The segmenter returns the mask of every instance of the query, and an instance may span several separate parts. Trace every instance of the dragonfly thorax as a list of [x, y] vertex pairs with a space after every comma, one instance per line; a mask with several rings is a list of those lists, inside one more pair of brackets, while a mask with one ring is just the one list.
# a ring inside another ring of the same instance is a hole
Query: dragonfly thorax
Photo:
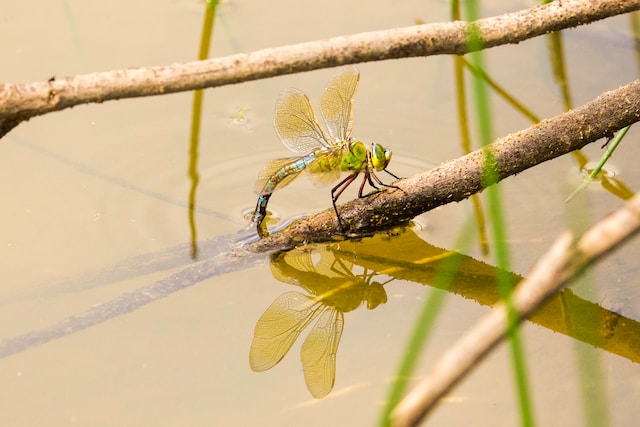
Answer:
[[348, 141], [348, 150], [342, 159], [341, 168], [342, 171], [362, 171], [368, 166], [368, 150], [362, 141], [353, 139]]

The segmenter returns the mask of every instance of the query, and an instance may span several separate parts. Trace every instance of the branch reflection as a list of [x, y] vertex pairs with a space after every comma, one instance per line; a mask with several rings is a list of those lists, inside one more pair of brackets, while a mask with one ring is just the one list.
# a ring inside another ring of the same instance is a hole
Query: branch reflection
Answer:
[[[271, 267], [275, 278], [283, 282], [303, 288], [309, 295], [294, 291], [289, 291], [278, 297], [257, 322], [250, 352], [250, 366], [256, 372], [266, 371], [279, 363], [305, 328], [318, 319], [302, 346], [301, 355], [305, 379], [309, 390], [315, 398], [325, 397], [333, 388], [336, 371], [336, 355], [344, 324], [344, 313], [360, 307], [364, 301], [370, 310], [387, 301], [384, 285], [391, 280], [396, 279], [432, 286], [438, 274], [453, 274], [455, 279], [447, 291], [489, 306], [499, 301], [495, 267], [459, 253], [432, 246], [409, 230], [395, 237], [378, 235], [358, 241], [344, 241], [327, 246], [307, 247], [273, 255]], [[528, 321], [633, 361], [640, 362], [640, 323], [578, 296], [570, 289], [565, 289], [547, 302]], [[450, 257], [461, 257], [459, 271], [449, 272], [443, 270], [452, 263], [443, 262]], [[514, 285], [523, 278], [510, 272], [510, 277]], [[373, 281], [378, 277], [384, 277], [382, 281]]]

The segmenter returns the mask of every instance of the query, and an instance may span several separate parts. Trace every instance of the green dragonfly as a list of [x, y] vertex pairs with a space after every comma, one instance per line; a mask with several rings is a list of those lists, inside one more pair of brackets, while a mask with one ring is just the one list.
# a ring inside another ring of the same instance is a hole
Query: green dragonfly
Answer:
[[[369, 148], [361, 141], [351, 137], [353, 122], [353, 103], [360, 77], [358, 69], [352, 66], [332, 79], [321, 97], [320, 108], [326, 129], [319, 122], [308, 96], [300, 90], [290, 88], [283, 91], [276, 102], [274, 120], [274, 128], [287, 149], [299, 155], [295, 157], [281, 158], [269, 163], [260, 173], [254, 189], [259, 196], [251, 221], [256, 224], [258, 235], [263, 238], [268, 235], [267, 226], [263, 223], [267, 213], [267, 204], [273, 192], [286, 186], [305, 171], [314, 184], [329, 184], [339, 179], [342, 172], [350, 172], [348, 176], [332, 188], [331, 192], [333, 205], [340, 230], [344, 230], [336, 205], [337, 199], [359, 174], [363, 173], [364, 177], [357, 196], [363, 198], [380, 191], [378, 186], [393, 187], [385, 184], [376, 176], [375, 171], [384, 171], [398, 180], [397, 176], [386, 170], [392, 155], [391, 150], [375, 143]], [[375, 189], [364, 196], [363, 191], [366, 181]]]

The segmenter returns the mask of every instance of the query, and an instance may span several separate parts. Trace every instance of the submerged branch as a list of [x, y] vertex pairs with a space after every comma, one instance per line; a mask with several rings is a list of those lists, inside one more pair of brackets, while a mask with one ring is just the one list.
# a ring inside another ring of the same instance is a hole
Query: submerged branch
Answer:
[[[499, 139], [490, 145], [457, 159], [446, 162], [432, 170], [394, 183], [399, 189], [387, 189], [364, 199], [355, 199], [339, 207], [341, 219], [344, 225], [355, 237], [398, 225], [434, 208], [446, 204], [463, 200], [492, 184], [544, 162], [581, 148], [590, 143], [607, 136], [622, 128], [640, 120], [640, 79], [627, 85], [603, 94], [586, 104], [550, 119], [545, 120], [524, 130]], [[301, 243], [333, 241], [340, 233], [333, 208], [297, 221], [282, 231], [248, 245], [248, 250], [259, 251], [291, 248]], [[488, 167], [493, 172], [494, 181], [488, 183], [484, 178]], [[487, 154], [493, 161], [491, 165], [486, 164]]]
[[446, 54], [462, 55], [469, 52], [467, 35], [472, 24], [481, 45], [487, 48], [507, 44], [514, 44], [546, 33], [576, 26], [640, 9], [640, 0], [562, 0], [503, 15], [479, 20], [471, 24], [460, 21], [430, 24], [337, 37], [323, 41], [310, 42], [208, 60], [152, 67], [128, 69], [82, 75], [26, 84], [0, 83], [0, 138], [21, 122], [36, 116], [86, 103], [98, 103], [117, 99], [158, 95], [220, 86], [304, 71], [379, 60]]

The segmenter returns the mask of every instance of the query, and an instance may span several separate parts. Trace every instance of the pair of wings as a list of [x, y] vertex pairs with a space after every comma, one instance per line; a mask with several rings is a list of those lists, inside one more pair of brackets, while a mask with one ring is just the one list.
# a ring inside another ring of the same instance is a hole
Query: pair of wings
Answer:
[[[280, 95], [276, 103], [274, 118], [274, 129], [287, 149], [299, 155], [308, 155], [319, 149], [326, 149], [322, 156], [326, 157], [342, 155], [343, 143], [350, 138], [353, 126], [353, 104], [359, 81], [359, 72], [356, 67], [350, 66], [343, 72], [332, 79], [322, 95], [320, 102], [320, 109], [326, 129], [319, 122], [308, 96], [300, 90], [293, 88], [285, 89]], [[265, 183], [282, 168], [293, 163], [302, 156], [274, 160], [266, 166], [260, 174], [255, 187], [256, 192], [260, 193]], [[311, 180], [321, 184], [333, 181], [339, 177], [340, 171], [336, 170], [320, 174], [314, 174]], [[282, 188], [292, 181], [303, 169], [291, 170], [289, 175], [279, 183], [278, 188]]]
[[[315, 398], [325, 397], [332, 389], [335, 381], [336, 367], [336, 356], [344, 325], [343, 311], [325, 301], [341, 289], [341, 284], [350, 279], [352, 265], [349, 261], [337, 259], [331, 252], [321, 252], [321, 259], [315, 264], [311, 252], [305, 251], [292, 251], [282, 255], [283, 262], [272, 263], [272, 270], [274, 277], [282, 282], [305, 287], [290, 271], [296, 271], [304, 275], [310, 273], [315, 282], [326, 279], [323, 283], [324, 292], [314, 298], [295, 291], [286, 292], [277, 298], [258, 321], [255, 328], [250, 353], [250, 368], [257, 372], [265, 371], [278, 364], [288, 352], [303, 330], [318, 319], [303, 343], [300, 354], [307, 388]], [[284, 264], [286, 268], [278, 267]]]
[[323, 147], [332, 148], [338, 142], [346, 141], [351, 135], [353, 124], [353, 103], [359, 80], [359, 73], [356, 67], [348, 67], [345, 71], [333, 78], [321, 96], [320, 109], [328, 134], [321, 126], [309, 99], [305, 93], [293, 88], [284, 90], [280, 95], [276, 103], [274, 121], [274, 125], [276, 132], [287, 149], [295, 153], [304, 154]]
[[315, 299], [297, 292], [290, 291], [280, 296], [265, 312], [256, 325], [250, 352], [250, 366], [253, 371], [260, 372], [267, 370], [279, 363], [305, 328], [318, 317], [318, 320], [305, 340], [301, 349], [301, 358], [307, 387], [314, 397], [321, 398], [327, 395], [333, 388], [336, 368], [336, 355], [344, 324], [343, 313], [334, 307], [326, 306]]

